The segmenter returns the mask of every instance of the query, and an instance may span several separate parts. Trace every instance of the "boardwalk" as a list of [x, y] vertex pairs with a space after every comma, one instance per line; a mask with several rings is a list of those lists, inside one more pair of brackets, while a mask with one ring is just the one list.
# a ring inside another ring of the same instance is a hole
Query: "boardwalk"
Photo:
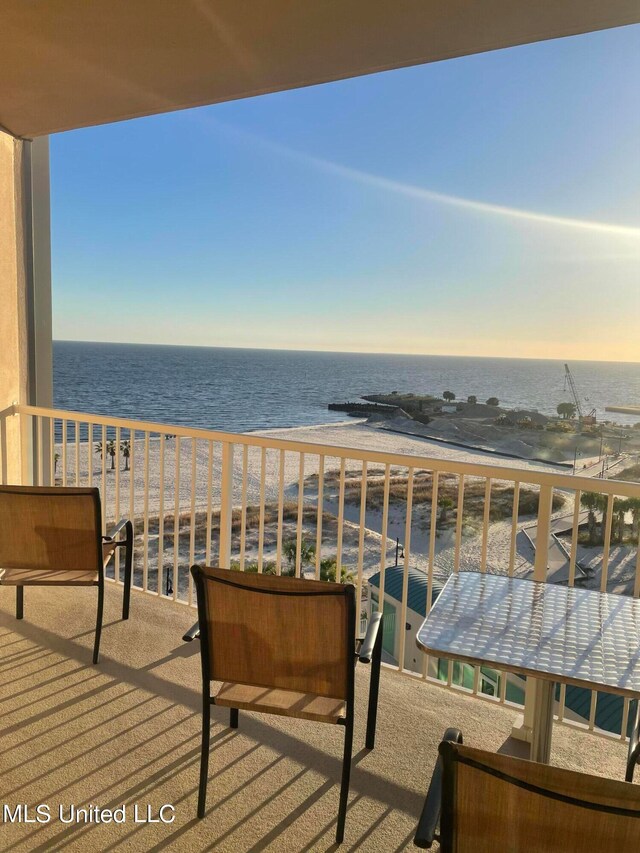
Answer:
[[[573, 514], [555, 518], [551, 521], [548, 554], [547, 583], [567, 583], [569, 579], [570, 553], [558, 537], [561, 534], [571, 531], [573, 527]], [[537, 523], [524, 528], [524, 532], [535, 551], [537, 539]], [[575, 573], [576, 582], [586, 577], [586, 573], [576, 560]], [[587, 522], [588, 512], [581, 512], [578, 519], [579, 527]]]

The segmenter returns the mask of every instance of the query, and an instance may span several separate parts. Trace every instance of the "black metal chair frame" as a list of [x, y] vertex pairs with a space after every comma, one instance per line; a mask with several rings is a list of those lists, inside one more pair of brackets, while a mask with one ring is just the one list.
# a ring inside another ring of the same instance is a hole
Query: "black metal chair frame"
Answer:
[[[109, 532], [96, 540], [98, 555], [98, 580], [95, 584], [98, 589], [98, 594], [96, 624], [93, 658], [93, 665], [98, 663], [103, 618], [104, 600], [104, 562], [102, 544], [112, 544], [116, 549], [125, 548], [125, 562], [122, 619], [127, 621], [129, 617], [132, 579], [133, 547], [133, 526], [131, 521], [127, 519], [121, 519]], [[24, 616], [24, 585], [16, 585], [16, 619], [21, 620]], [[96, 530], [100, 530], [102, 522], [99, 490], [94, 489], [94, 507]], [[60, 487], [53, 487], [47, 491], [53, 494], [60, 491]], [[124, 530], [124, 538], [116, 540], [116, 537]]]
[[[446, 853], [452, 849], [451, 843], [453, 819], [452, 811], [454, 798], [453, 790], [442, 790], [446, 778], [451, 786], [452, 772], [447, 773], [445, 778], [444, 767], [446, 756], [443, 752], [442, 746], [447, 743], [463, 743], [463, 736], [461, 731], [455, 728], [448, 728], [445, 732], [439, 748], [439, 752], [415, 835], [414, 840], [415, 846], [427, 849], [431, 847], [434, 841], [440, 842], [442, 852]], [[443, 800], [445, 807], [443, 811]]]
[[634, 771], [636, 765], [640, 759], [640, 700], [636, 700], [636, 714], [635, 719], [630, 737], [625, 777], [625, 781], [629, 782], [633, 782]]
[[[342, 843], [344, 836], [352, 757], [354, 716], [355, 666], [358, 661], [372, 665], [369, 694], [365, 746], [369, 750], [374, 749], [383, 637], [382, 613], [375, 613], [371, 620], [365, 638], [357, 641], [353, 668], [349, 667], [346, 704], [346, 717], [338, 721], [345, 729], [342, 776], [336, 834], [336, 844]], [[182, 639], [187, 640], [200, 639], [203, 698], [201, 757], [197, 815], [200, 820], [205, 814], [209, 759], [211, 706], [215, 704], [215, 697], [211, 697], [210, 687], [211, 679], [211, 666], [207, 628], [205, 576], [199, 566], [194, 565], [191, 569], [197, 592], [198, 621]], [[356, 627], [355, 587], [348, 585], [346, 589], [331, 590], [331, 583], [327, 582], [327, 592], [287, 593], [294, 595], [349, 595], [349, 606], [347, 624], [347, 645], [355, 639]], [[239, 722], [239, 708], [230, 708], [230, 728], [237, 729]], [[261, 594], [280, 594], [270, 590], [251, 590]], [[218, 579], [206, 578], [214, 583]]]

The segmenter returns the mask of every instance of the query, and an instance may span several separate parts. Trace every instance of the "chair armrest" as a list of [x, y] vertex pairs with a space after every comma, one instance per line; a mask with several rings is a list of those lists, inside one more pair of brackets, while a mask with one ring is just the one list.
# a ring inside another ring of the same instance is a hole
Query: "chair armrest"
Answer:
[[105, 535], [101, 538], [105, 541], [113, 541], [118, 534], [125, 528], [128, 522], [128, 519], [123, 518]]
[[382, 612], [376, 612], [371, 617], [364, 640], [363, 640], [358, 653], [359, 661], [363, 663], [371, 663], [375, 644], [382, 620]]
[[[439, 755], [434, 769], [425, 801], [414, 838], [414, 845], [420, 848], [430, 848], [435, 840], [438, 840], [438, 831], [440, 819], [442, 799], [442, 780], [443, 766], [442, 759]], [[450, 728], [444, 732], [443, 740], [458, 743], [463, 743], [463, 737], [460, 729]]]

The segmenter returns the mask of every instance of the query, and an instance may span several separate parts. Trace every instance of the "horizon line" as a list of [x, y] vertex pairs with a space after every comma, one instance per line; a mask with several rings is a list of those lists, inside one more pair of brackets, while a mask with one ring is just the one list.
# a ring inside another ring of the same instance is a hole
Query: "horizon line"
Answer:
[[302, 349], [272, 346], [257, 347], [201, 344], [192, 344], [156, 342], [116, 341], [102, 341], [59, 338], [52, 338], [52, 343], [101, 344], [115, 346], [139, 346], [229, 350], [282, 352], [320, 354], [353, 355], [370, 355], [408, 357], [478, 359], [495, 360], [528, 361], [548, 361], [564, 363], [577, 363], [640, 364], [640, 360], [596, 359], [560, 357], [556, 358], [543, 358], [532, 356], [474, 355], [450, 353], [396, 352], [361, 350], [363, 351], [351, 351], [328, 349], [321, 350], [315, 349]]

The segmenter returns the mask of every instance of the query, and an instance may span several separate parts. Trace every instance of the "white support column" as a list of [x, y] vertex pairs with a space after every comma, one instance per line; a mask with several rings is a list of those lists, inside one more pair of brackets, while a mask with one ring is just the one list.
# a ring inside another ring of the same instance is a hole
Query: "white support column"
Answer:
[[[23, 171], [26, 222], [25, 233], [27, 284], [27, 329], [28, 351], [27, 378], [28, 383], [27, 397], [30, 404], [48, 407], [53, 404], [52, 347], [51, 250], [50, 243], [50, 188], [49, 143], [48, 136], [25, 143], [25, 167]], [[28, 444], [24, 447], [23, 460], [23, 482], [33, 482], [35, 463], [39, 450], [37, 442], [38, 438], [35, 421], [28, 428]], [[44, 461], [43, 472], [50, 472], [49, 460], [51, 451], [49, 430], [43, 430], [41, 434], [43, 445], [41, 457]], [[44, 484], [49, 479], [45, 475]]]
[[[0, 339], [0, 410], [4, 410], [18, 402], [27, 402], [27, 341], [26, 308], [26, 278], [24, 244], [24, 196], [22, 188], [22, 177], [24, 144], [5, 133], [0, 133], [0, 236]], [[3, 456], [6, 463], [3, 473], [7, 483], [20, 483], [22, 479], [21, 436], [18, 416], [7, 417], [3, 438], [6, 443], [3, 447]]]
[[[526, 682], [524, 710], [523, 715], [518, 717], [512, 729], [512, 737], [532, 743], [532, 759], [537, 760], [533, 755], [534, 747], [536, 754], [546, 754], [548, 759], [550, 744], [550, 723], [548, 742], [539, 747], [539, 733], [534, 732], [534, 725], [540, 720], [543, 707], [545, 715], [553, 717], [553, 690], [537, 679], [528, 677]], [[551, 533], [551, 523], [553, 490], [551, 486], [545, 485], [540, 488], [535, 545], [534, 574], [533, 579], [540, 582], [546, 582], [548, 567], [549, 542]], [[550, 703], [551, 711], [546, 708]]]
[[531, 727], [531, 747], [530, 756], [531, 760], [547, 764], [550, 760], [554, 702], [554, 682], [539, 679], [532, 680], [535, 685], [531, 702], [535, 705], [533, 715], [536, 725]]
[[[49, 170], [48, 138], [32, 141], [19, 140], [0, 132], [0, 297], [0, 342], [0, 411], [15, 403], [48, 405], [52, 404], [52, 365]], [[7, 481], [11, 483], [31, 483], [35, 446], [31, 424], [20, 424], [17, 416], [7, 422]]]

